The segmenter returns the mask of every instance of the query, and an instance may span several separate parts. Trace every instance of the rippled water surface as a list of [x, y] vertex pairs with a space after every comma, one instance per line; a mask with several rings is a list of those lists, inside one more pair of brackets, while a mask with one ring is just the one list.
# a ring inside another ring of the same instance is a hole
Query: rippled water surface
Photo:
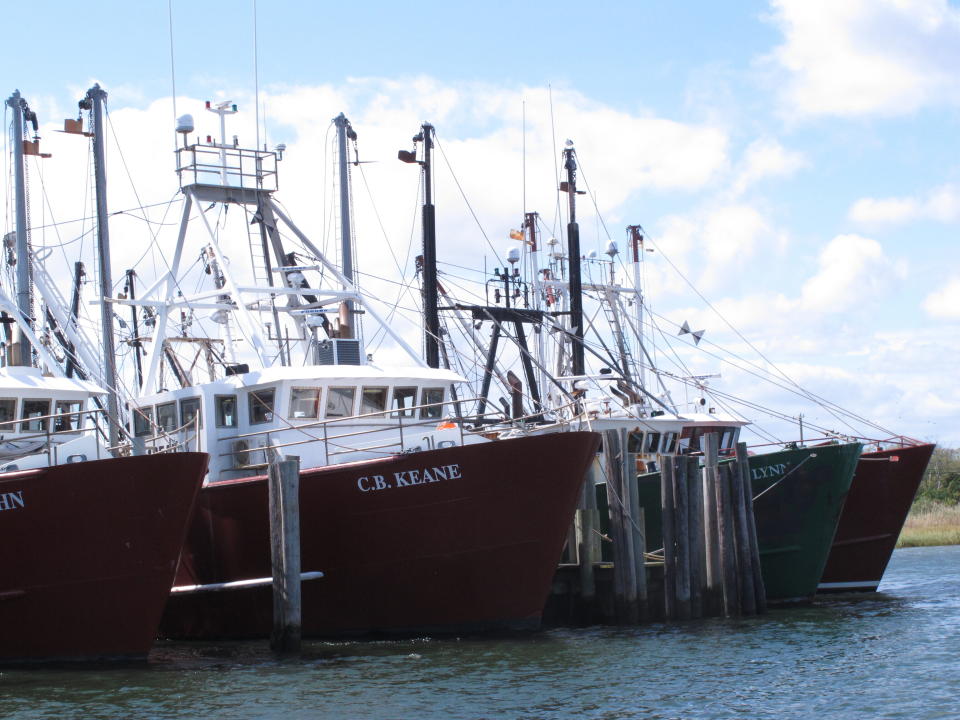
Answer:
[[771, 611], [766, 617], [735, 621], [715, 620], [627, 629], [558, 630], [510, 638], [421, 640], [362, 643], [307, 643], [302, 658], [276, 660], [262, 643], [208, 645], [160, 644], [145, 666], [11, 670], [0, 672], [0, 716], [22, 718], [180, 718], [468, 718], [960, 718], [960, 547], [903, 549], [896, 551], [878, 594], [837, 596], [800, 609]]

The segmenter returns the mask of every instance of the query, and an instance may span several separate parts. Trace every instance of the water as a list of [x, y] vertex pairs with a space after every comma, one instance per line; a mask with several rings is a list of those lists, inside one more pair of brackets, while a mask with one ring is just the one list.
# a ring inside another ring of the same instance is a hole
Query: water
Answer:
[[20, 718], [282, 718], [667, 718], [960, 718], [960, 547], [903, 549], [895, 552], [879, 594], [821, 599], [813, 607], [771, 611], [766, 617], [732, 621], [715, 620], [629, 629], [558, 630], [517, 637], [450, 640], [414, 640], [367, 643], [308, 643], [299, 660], [276, 660], [262, 643], [207, 645], [160, 644], [146, 666], [12, 670], [0, 672], [0, 716]]

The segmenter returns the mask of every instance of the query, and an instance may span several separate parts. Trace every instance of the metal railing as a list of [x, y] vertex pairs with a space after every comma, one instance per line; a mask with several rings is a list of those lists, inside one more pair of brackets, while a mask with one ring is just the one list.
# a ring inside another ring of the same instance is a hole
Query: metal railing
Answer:
[[274, 152], [256, 150], [230, 146], [194, 144], [177, 150], [177, 171], [182, 187], [196, 184], [205, 185], [263, 190], [271, 192], [277, 190], [277, 160]]
[[[324, 449], [324, 464], [329, 464], [331, 457], [359, 452], [373, 452], [382, 451], [384, 455], [394, 454], [398, 448], [402, 451], [411, 432], [419, 428], [445, 429], [438, 426], [446, 425], [458, 428], [460, 445], [464, 444], [465, 431], [463, 418], [443, 416], [443, 407], [477, 400], [473, 398], [410, 406], [336, 418], [330, 418], [302, 424], [294, 424], [285, 419], [286, 427], [272, 427], [264, 430], [237, 434], [218, 439], [220, 443], [262, 437], [267, 438], [267, 444], [219, 453], [217, 457], [229, 457], [247, 453], [260, 452], [267, 453], [306, 444], [322, 442]], [[383, 443], [358, 446], [354, 445], [348, 448], [332, 450], [330, 445], [344, 447], [337, 441], [381, 433], [395, 429], [398, 435]], [[307, 438], [275, 443], [270, 440], [271, 434], [292, 432], [307, 434]], [[354, 423], [364, 422], [362, 429], [332, 434], [330, 428]], [[440, 415], [432, 418], [417, 417], [424, 409], [435, 408], [440, 409]], [[238, 469], [263, 466], [268, 463], [256, 463], [242, 466]], [[312, 430], [320, 431], [318, 435], [308, 434]], [[385, 422], [374, 422], [381, 417]]]

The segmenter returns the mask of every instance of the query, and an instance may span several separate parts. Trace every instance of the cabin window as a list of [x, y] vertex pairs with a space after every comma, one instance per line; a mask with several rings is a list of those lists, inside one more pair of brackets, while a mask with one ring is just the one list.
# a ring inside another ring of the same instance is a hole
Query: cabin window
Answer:
[[82, 402], [78, 401], [57, 401], [55, 407], [54, 432], [60, 432], [75, 431], [80, 429], [81, 423], [81, 417], [79, 414], [82, 408]]
[[[16, 408], [17, 400], [14, 398], [0, 398], [0, 423], [13, 421], [16, 417]], [[6, 426], [7, 430], [12, 430], [11, 426]], [[0, 426], [0, 432], [6, 428]]]
[[292, 419], [314, 419], [318, 418], [321, 388], [292, 388], [291, 395], [289, 417]]
[[673, 453], [675, 451], [677, 434], [674, 432], [667, 432], [664, 436], [662, 453], [667, 454]]
[[156, 405], [156, 421], [159, 428], [166, 432], [173, 432], [176, 428], [176, 409], [174, 402]]
[[351, 416], [354, 412], [355, 387], [332, 387], [328, 389], [325, 413], [326, 418], [334, 418]]
[[630, 432], [628, 438], [628, 453], [638, 454], [643, 452], [643, 432]]
[[395, 412], [392, 413], [391, 417], [414, 417], [414, 412], [413, 408], [416, 403], [417, 387], [398, 387], [394, 389], [393, 396], [392, 408]]
[[723, 432], [721, 438], [720, 447], [723, 449], [730, 449], [735, 445], [736, 432], [736, 428], [729, 427], [723, 428]]
[[362, 390], [360, 415], [386, 411], [387, 391], [387, 387], [364, 387]]
[[133, 408], [134, 434], [138, 437], [147, 436], [152, 434], [153, 415], [153, 406], [145, 406], [147, 407]]
[[275, 388], [268, 388], [248, 393], [249, 411], [249, 421], [251, 425], [271, 422], [273, 418], [275, 392]]
[[215, 395], [216, 426], [220, 428], [233, 428], [237, 427], [237, 397], [234, 395]]
[[198, 427], [202, 428], [201, 397], [184, 398], [180, 402], [180, 425], [185, 426], [194, 422], [194, 418], [197, 417]]
[[658, 451], [661, 435], [660, 433], [651, 432], [646, 434], [645, 441], [643, 448], [643, 452], [647, 454], [654, 454]]
[[420, 415], [421, 419], [440, 419], [443, 414], [443, 408], [444, 388], [423, 388], [421, 398], [421, 405], [428, 406], [421, 408]]
[[21, 424], [21, 432], [45, 432], [47, 428], [47, 419], [33, 419], [49, 415], [51, 403], [50, 399], [26, 399], [23, 401], [22, 418], [25, 422]]
[[687, 427], [682, 430], [679, 442], [679, 452], [686, 454], [699, 452], [701, 443], [700, 440], [703, 434], [703, 428], [697, 427]]

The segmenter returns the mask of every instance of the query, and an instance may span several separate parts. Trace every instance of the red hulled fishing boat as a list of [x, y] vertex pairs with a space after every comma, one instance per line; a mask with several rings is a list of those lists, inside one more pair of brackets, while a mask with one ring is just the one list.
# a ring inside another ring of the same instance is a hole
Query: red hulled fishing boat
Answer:
[[875, 591], [879, 585], [935, 446], [917, 443], [863, 453], [858, 462], [852, 484], [844, 505], [825, 570], [818, 586], [818, 592]]
[[[481, 630], [537, 628], [587, 468], [598, 450], [598, 434], [573, 432], [458, 446], [303, 471], [300, 479], [301, 554], [304, 577], [323, 575], [302, 585], [302, 629], [305, 636], [337, 636], [361, 634], [461, 633]], [[266, 636], [271, 630], [272, 597], [269, 583], [244, 588], [239, 581], [270, 576], [270, 545], [267, 506], [267, 479], [261, 476], [209, 484], [202, 490], [179, 571], [161, 626], [161, 636], [180, 638], [232, 638]]]
[[208, 464], [205, 453], [175, 453], [88, 461], [0, 474], [0, 563], [4, 569], [0, 582], [0, 624], [4, 628], [0, 650], [1, 661], [72, 660], [145, 657], [152, 645], [173, 578], [193, 505]]

